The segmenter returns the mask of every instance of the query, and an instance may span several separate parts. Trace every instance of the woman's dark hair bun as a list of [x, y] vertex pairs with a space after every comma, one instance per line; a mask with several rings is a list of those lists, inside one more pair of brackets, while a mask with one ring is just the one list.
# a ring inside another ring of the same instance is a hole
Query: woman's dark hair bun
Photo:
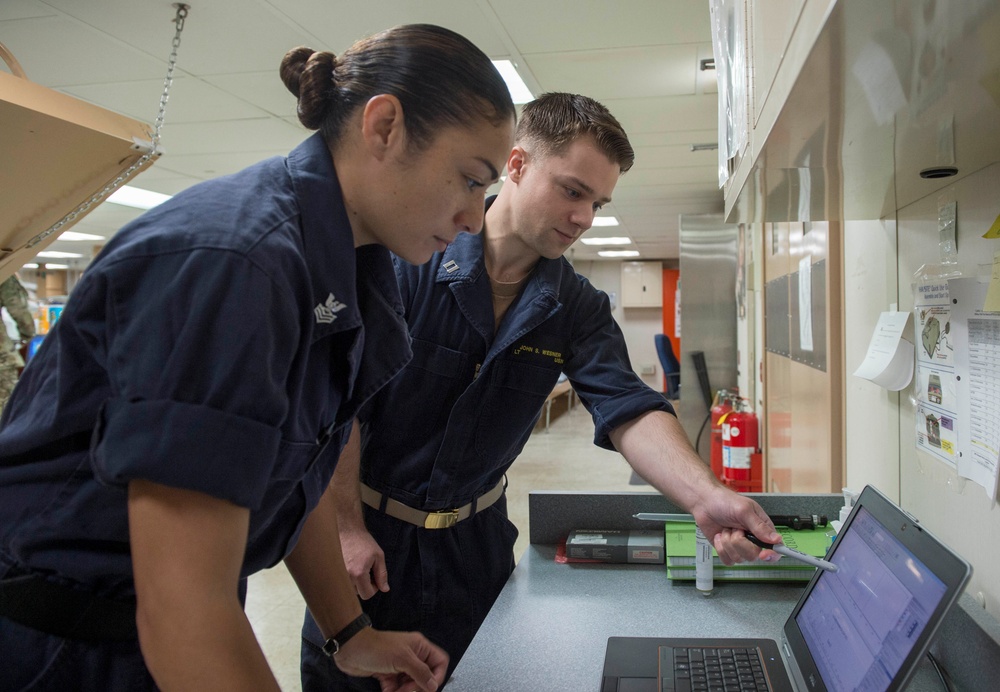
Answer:
[[336, 98], [336, 92], [334, 82], [334, 72], [336, 57], [333, 53], [325, 51], [317, 52], [307, 47], [298, 47], [287, 52], [281, 63], [280, 70], [281, 79], [290, 92], [298, 98], [297, 114], [301, 123], [306, 127], [314, 130], [320, 128]]

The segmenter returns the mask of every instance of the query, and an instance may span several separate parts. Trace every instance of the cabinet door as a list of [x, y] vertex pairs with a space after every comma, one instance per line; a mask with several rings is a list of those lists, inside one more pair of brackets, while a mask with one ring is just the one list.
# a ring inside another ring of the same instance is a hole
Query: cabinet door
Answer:
[[633, 307], [662, 307], [662, 265], [658, 262], [623, 262], [621, 274], [622, 292], [622, 306], [626, 308]]

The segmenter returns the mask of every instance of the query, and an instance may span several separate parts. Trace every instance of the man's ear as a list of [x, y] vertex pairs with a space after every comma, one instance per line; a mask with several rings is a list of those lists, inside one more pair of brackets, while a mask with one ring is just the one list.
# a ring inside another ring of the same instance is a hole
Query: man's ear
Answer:
[[508, 179], [515, 183], [519, 183], [523, 174], [523, 170], [528, 158], [528, 154], [520, 145], [515, 145], [512, 150], [509, 156], [506, 164]]
[[366, 147], [376, 159], [383, 160], [391, 153], [404, 151], [406, 143], [406, 131], [402, 106], [398, 98], [388, 94], [379, 94], [371, 98], [365, 106], [362, 115], [362, 138]]

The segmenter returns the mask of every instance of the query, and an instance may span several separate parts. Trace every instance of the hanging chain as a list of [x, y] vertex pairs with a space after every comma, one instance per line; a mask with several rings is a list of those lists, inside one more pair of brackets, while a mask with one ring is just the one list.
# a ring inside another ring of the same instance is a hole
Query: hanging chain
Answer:
[[154, 123], [152, 139], [147, 151], [142, 156], [102, 189], [65, 216], [51, 227], [33, 238], [25, 247], [32, 248], [67, 225], [73, 222], [103, 200], [119, 187], [148, 162], [159, 154], [160, 135], [177, 59], [177, 54], [184, 25], [190, 6], [182, 3], [175, 3], [176, 13], [174, 21], [176, 29], [172, 42], [172, 48], [168, 61], [168, 67], [160, 100], [158, 113]]

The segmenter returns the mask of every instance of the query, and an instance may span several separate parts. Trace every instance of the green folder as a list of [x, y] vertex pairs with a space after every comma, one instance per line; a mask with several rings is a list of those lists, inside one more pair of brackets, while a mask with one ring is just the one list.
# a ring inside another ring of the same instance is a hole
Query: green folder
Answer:
[[[777, 563], [758, 561], [729, 565], [722, 563], [713, 547], [713, 579], [750, 581], [765, 580], [780, 580], [809, 581], [816, 568], [783, 556]], [[694, 522], [665, 522], [665, 547], [668, 578], [674, 580], [695, 580], [695, 554], [696, 550], [695, 527]], [[796, 530], [786, 527], [776, 527], [786, 545], [798, 551], [821, 558], [825, 557], [831, 542], [827, 528]]]

